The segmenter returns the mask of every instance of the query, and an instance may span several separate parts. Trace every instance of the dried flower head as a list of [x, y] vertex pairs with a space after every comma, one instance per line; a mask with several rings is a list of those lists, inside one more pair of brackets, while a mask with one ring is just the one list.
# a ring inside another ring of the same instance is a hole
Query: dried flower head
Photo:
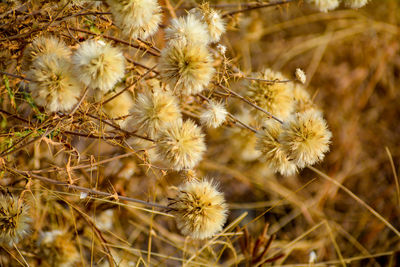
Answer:
[[302, 168], [307, 165], [311, 165], [323, 159], [325, 155], [324, 155], [329, 149], [330, 140], [332, 135], [330, 131], [327, 128], [326, 121], [322, 118], [321, 113], [311, 109], [303, 113], [296, 113], [286, 121], [283, 127], [283, 131], [279, 138], [279, 142], [281, 142], [284, 150], [291, 159], [296, 163], [298, 167]]
[[39, 57], [34, 60], [32, 67], [27, 73], [27, 78], [31, 80], [29, 87], [33, 98], [36, 103], [51, 112], [55, 112], [60, 111], [64, 112], [72, 109], [77, 102], [82, 90], [82, 85], [74, 77], [71, 63], [64, 58], [58, 57], [53, 54], [47, 54]]
[[42, 55], [53, 54], [58, 57], [65, 58], [69, 58], [71, 54], [71, 50], [66, 46], [64, 42], [52, 36], [49, 37], [42, 36], [35, 38], [33, 42], [26, 47], [23, 54], [23, 61], [22, 65], [24, 69], [28, 69], [34, 60], [38, 57]]
[[212, 65], [213, 60], [207, 48], [203, 45], [191, 43], [185, 44], [185, 42], [179, 41], [171, 41], [167, 47], [162, 50], [159, 67], [162, 80], [170, 85], [171, 89], [177, 90], [177, 93], [187, 95], [199, 93], [208, 85], [212, 78], [214, 73], [214, 69]]
[[351, 7], [349, 8], [355, 9], [360, 8], [366, 5], [369, 1], [370, 0], [344, 0], [346, 6]]
[[262, 157], [274, 172], [278, 172], [282, 175], [286, 175], [287, 176], [295, 174], [297, 170], [297, 166], [294, 162], [290, 160], [278, 138], [282, 132], [282, 127], [280, 123], [275, 121], [270, 121], [266, 126], [265, 130], [258, 137], [256, 148], [262, 152]]
[[157, 1], [158, 0], [106, 0], [107, 4], [108, 4], [113, 15], [115, 24], [121, 29], [123, 34], [133, 39], [140, 38], [147, 38], [152, 35], [155, 34], [158, 29], [158, 26], [161, 21], [161, 9]]
[[155, 138], [157, 134], [166, 124], [174, 122], [181, 119], [181, 114], [177, 98], [170, 93], [158, 90], [154, 92], [148, 91], [137, 95], [136, 102], [132, 110], [131, 109], [132, 116], [130, 122], [130, 127], [139, 131], [140, 134], [145, 133], [151, 138]]
[[58, 230], [52, 230], [40, 234], [40, 238], [38, 241], [38, 246], [40, 249], [41, 256], [45, 262], [51, 266], [68, 267], [76, 266], [76, 262], [80, 260], [80, 255], [76, 247], [73, 242], [71, 237], [69, 233], [64, 231]]
[[94, 89], [97, 88], [102, 91], [106, 92], [112, 89], [116, 83], [122, 79], [124, 75], [124, 69], [125, 67], [123, 53], [117, 48], [113, 47], [109, 44], [102, 41], [89, 40], [83, 43], [82, 43], [73, 56], [73, 61], [76, 75], [82, 83], [89, 87]]
[[161, 159], [166, 161], [170, 166], [172, 168], [176, 170], [189, 169], [194, 167], [201, 160], [206, 148], [204, 140], [204, 135], [196, 124], [190, 120], [183, 121], [179, 120], [169, 124], [160, 132], [156, 149], [157, 153]]
[[255, 101], [257, 105], [265, 109], [274, 115], [283, 120], [289, 116], [293, 110], [294, 106], [293, 95], [293, 82], [278, 82], [288, 80], [281, 73], [272, 71], [271, 69], [266, 69], [264, 73], [255, 75], [255, 78], [271, 81], [274, 82], [269, 82], [254, 80], [250, 81], [249, 91], [248, 93], [251, 98]]
[[10, 246], [17, 243], [27, 235], [29, 231], [29, 224], [31, 220], [28, 215], [28, 211], [29, 207], [25, 204], [17, 197], [9, 195], [0, 195], [0, 243]]
[[222, 103], [214, 102], [216, 101], [211, 100], [207, 105], [206, 109], [201, 113], [200, 117], [200, 121], [202, 125], [204, 125], [209, 128], [216, 128], [220, 126], [221, 124], [225, 122], [228, 113], [227, 111]]
[[[103, 110], [109, 118], [114, 119], [119, 119], [114, 121], [122, 127], [125, 127], [129, 121], [127, 117], [125, 119], [125, 116], [129, 115], [129, 112], [132, 107], [134, 103], [134, 102], [130, 93], [126, 91], [121, 94], [110, 101], [106, 103], [102, 106]], [[110, 97], [112, 97], [112, 95], [104, 98], [106, 99]]]
[[185, 43], [198, 43], [206, 46], [209, 42], [209, 36], [206, 25], [197, 18], [192, 14], [188, 14], [187, 16], [178, 18], [172, 19], [170, 25], [165, 31], [165, 35], [167, 40], [179, 40]]
[[222, 228], [227, 218], [227, 206], [223, 194], [217, 190], [216, 186], [212, 182], [204, 180], [200, 182], [196, 181], [187, 182], [179, 186], [179, 192], [177, 196], [171, 200], [169, 205], [176, 218], [177, 226], [181, 231], [183, 235], [186, 235], [196, 239], [203, 239], [211, 237], [223, 229]]
[[306, 2], [312, 5], [320, 11], [322, 12], [326, 12], [337, 8], [339, 6], [340, 2], [339, 0], [306, 0]]
[[305, 84], [306, 80], [306, 75], [302, 69], [298, 68], [296, 68], [295, 73], [296, 78], [300, 83]]
[[190, 10], [190, 13], [194, 14], [195, 16], [206, 24], [208, 28], [208, 32], [210, 37], [210, 41], [214, 43], [219, 41], [222, 34], [225, 33], [225, 22], [222, 17], [219, 11], [216, 10], [209, 7], [209, 3], [205, 2], [197, 8]]

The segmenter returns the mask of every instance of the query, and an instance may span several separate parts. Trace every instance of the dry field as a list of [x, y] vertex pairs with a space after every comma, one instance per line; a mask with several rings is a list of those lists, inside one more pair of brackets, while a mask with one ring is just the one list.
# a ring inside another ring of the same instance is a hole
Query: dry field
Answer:
[[[400, 188], [398, 178], [400, 163], [400, 0], [345, 0], [336, 8], [337, 0], [301, 0], [242, 2], [237, 1], [129, 0], [80, 1], [0, 0], [0, 266], [400, 266]], [[355, 9], [348, 6], [367, 2], [364, 7]]]

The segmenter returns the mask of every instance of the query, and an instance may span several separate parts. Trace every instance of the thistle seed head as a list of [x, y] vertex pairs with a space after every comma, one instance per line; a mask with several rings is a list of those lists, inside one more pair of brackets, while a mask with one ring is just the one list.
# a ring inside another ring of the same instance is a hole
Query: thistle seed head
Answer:
[[29, 224], [31, 220], [28, 214], [29, 207], [18, 198], [10, 195], [0, 195], [0, 243], [10, 246], [17, 243], [23, 239], [29, 232]]
[[72, 59], [76, 76], [81, 82], [90, 88], [94, 89], [98, 88], [100, 91], [106, 92], [112, 89], [116, 83], [124, 77], [125, 61], [123, 54], [118, 48], [113, 47], [109, 44], [101, 41], [89, 40], [80, 45], [80, 46], [74, 54]]
[[156, 149], [160, 158], [168, 163], [170, 167], [178, 171], [184, 169], [190, 169], [196, 166], [199, 161], [201, 160], [206, 149], [204, 139], [204, 135], [199, 128], [193, 121], [189, 120], [183, 121], [179, 120], [167, 125], [160, 133]]
[[322, 160], [329, 149], [330, 140], [332, 135], [330, 131], [327, 129], [327, 125], [320, 112], [313, 110], [309, 110], [303, 113], [296, 113], [284, 123], [282, 132], [279, 138], [279, 142], [283, 144], [283, 149], [288, 156], [296, 163], [298, 167], [302, 168], [308, 165], [311, 165]]
[[227, 206], [223, 194], [217, 190], [216, 185], [211, 181], [198, 181], [194, 180], [183, 184], [178, 188], [179, 191], [176, 197], [171, 200], [169, 205], [176, 218], [177, 227], [180, 229], [183, 235], [190, 236], [195, 239], [202, 239], [209, 238], [221, 231], [227, 218]]
[[209, 83], [211, 80], [215, 71], [212, 65], [213, 60], [206, 46], [193, 43], [187, 43], [179, 40], [177, 41], [172, 41], [162, 50], [160, 61], [160, 72], [162, 80], [168, 84], [172, 90], [178, 94], [188, 95], [200, 93]]

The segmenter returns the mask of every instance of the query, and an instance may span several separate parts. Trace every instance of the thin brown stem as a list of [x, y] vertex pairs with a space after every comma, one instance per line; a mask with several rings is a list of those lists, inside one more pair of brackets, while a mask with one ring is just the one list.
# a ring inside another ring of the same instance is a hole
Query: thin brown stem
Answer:
[[88, 116], [108, 125], [129, 136], [131, 136], [143, 139], [151, 142], [155, 142], [155, 140], [151, 139], [151, 138], [139, 135], [135, 133], [129, 132], [120, 128], [120, 127], [103, 119], [96, 116], [89, 114], [85, 114]]
[[103, 105], [111, 101], [123, 93], [130, 88], [135, 85], [144, 77], [149, 74], [153, 70], [158, 66], [156, 65], [147, 71], [137, 79], [130, 85], [125, 88], [119, 92], [108, 99], [100, 103], [100, 105]]
[[[228, 117], [236, 124], [238, 124], [245, 128], [246, 128], [251, 131], [255, 133], [258, 133], [258, 131], [252, 127], [244, 123], [234, 116], [233, 114], [229, 113], [228, 112]], [[204, 100], [208, 102], [210, 102], [210, 100], [206, 97], [200, 94], [197, 95], [202, 98]]]
[[1, 74], [12, 77], [17, 78], [22, 80], [31, 81], [33, 81], [29, 79], [22, 76], [6, 72], [2, 71], [0, 71], [0, 75]]
[[142, 46], [134, 44], [131, 43], [117, 38], [112, 36], [101, 34], [96, 33], [83, 29], [71, 27], [70, 30], [84, 33], [92, 35], [101, 36], [106, 39], [108, 39], [125, 45], [130, 46], [135, 48], [146, 52], [154, 56], [160, 56], [160, 54], [159, 53], [154, 51], [154, 52]]
[[236, 14], [247, 12], [253, 10], [270, 7], [286, 4], [291, 2], [298, 1], [296, 0], [285, 0], [283, 1], [277, 1], [279, 2], [261, 4], [254, 6], [249, 6], [245, 8], [237, 10], [231, 11], [223, 15], [222, 17], [227, 17], [232, 16]]
[[276, 117], [266, 110], [258, 106], [247, 99], [239, 94], [224, 86], [216, 83], [216, 85], [225, 90], [230, 94], [238, 98], [244, 102], [268, 115], [271, 118], [277, 121], [282, 124], [283, 124], [283, 121]]
[[51, 179], [46, 177], [35, 174], [29, 171], [20, 171], [12, 168], [8, 168], [11, 172], [17, 173], [27, 178], [32, 178], [37, 179], [44, 182], [49, 183], [60, 186], [66, 187], [90, 194], [99, 196], [103, 196], [116, 199], [117, 200], [122, 200], [135, 203], [142, 204], [146, 206], [164, 209], [169, 209], [168, 207], [160, 204], [145, 201], [124, 196], [118, 195], [117, 193], [113, 194], [91, 189], [85, 187], [79, 186], [56, 180]]

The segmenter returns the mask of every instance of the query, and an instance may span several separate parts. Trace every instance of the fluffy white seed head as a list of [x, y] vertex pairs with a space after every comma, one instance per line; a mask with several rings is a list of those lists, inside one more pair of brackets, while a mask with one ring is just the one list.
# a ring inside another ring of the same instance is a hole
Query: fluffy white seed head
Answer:
[[262, 152], [262, 157], [269, 166], [274, 172], [278, 172], [282, 175], [288, 176], [295, 174], [297, 170], [297, 166], [294, 162], [290, 160], [286, 152], [283, 148], [278, 138], [282, 132], [282, 127], [280, 123], [275, 121], [270, 121], [266, 126], [265, 130], [261, 133], [258, 137], [256, 148]]
[[216, 128], [220, 126], [221, 124], [225, 122], [226, 118], [226, 117], [228, 113], [225, 107], [222, 103], [214, 102], [216, 101], [211, 100], [207, 105], [205, 110], [201, 113], [200, 117], [200, 121], [202, 125], [204, 125], [209, 128]]
[[129, 37], [133, 39], [140, 38], [147, 38], [152, 35], [158, 30], [158, 26], [161, 21], [161, 9], [157, 1], [158, 0], [106, 0], [107, 4], [108, 4], [113, 15], [115, 24], [119, 27], [124, 35]]
[[169, 124], [159, 133], [156, 149], [160, 159], [165, 161], [170, 167], [178, 171], [184, 169], [190, 169], [196, 166], [199, 161], [201, 160], [206, 149], [206, 146], [204, 140], [204, 135], [196, 124], [190, 120], [183, 122], [179, 120]]
[[24, 51], [23, 56], [23, 61], [22, 65], [24, 69], [28, 69], [34, 60], [41, 55], [52, 54], [56, 55], [58, 57], [65, 58], [69, 58], [71, 54], [71, 50], [66, 46], [64, 42], [52, 36], [49, 37], [42, 36], [35, 38], [32, 43], [28, 45]]
[[360, 8], [366, 5], [369, 1], [370, 0], [344, 0], [346, 6], [351, 7], [349, 8], [355, 9]]
[[192, 14], [188, 14], [188, 15], [184, 17], [176, 18], [172, 19], [170, 25], [165, 31], [165, 35], [167, 40], [179, 40], [185, 43], [198, 43], [203, 45], [207, 45], [210, 42], [207, 27], [202, 21]]
[[138, 131], [138, 133], [147, 135], [151, 138], [155, 138], [160, 131], [169, 123], [172, 123], [181, 119], [181, 113], [177, 98], [169, 92], [165, 92], [158, 90], [154, 92], [148, 91], [137, 95], [136, 102], [131, 112], [132, 114], [129, 127]]
[[30, 223], [31, 219], [28, 214], [29, 207], [25, 204], [17, 197], [9, 195], [0, 195], [0, 243], [4, 245], [11, 246], [19, 242], [29, 233]]
[[211, 80], [215, 71], [212, 65], [213, 60], [207, 48], [203, 45], [192, 43], [187, 44], [182, 41], [172, 41], [162, 50], [159, 64], [161, 79], [167, 83], [174, 92], [178, 94], [188, 95], [200, 93], [209, 83]]
[[61, 112], [69, 111], [78, 101], [83, 87], [75, 78], [73, 74], [71, 63], [64, 58], [57, 57], [53, 54], [41, 56], [35, 59], [30, 70], [27, 73], [27, 78], [31, 80], [29, 87], [33, 98], [36, 103], [51, 112], [63, 111]]
[[322, 12], [327, 12], [331, 10], [335, 9], [339, 6], [340, 2], [339, 0], [306, 0], [306, 2], [312, 5], [317, 9]]
[[[293, 82], [270, 82], [251, 80], [248, 93], [251, 98], [255, 101], [257, 105], [265, 109], [274, 115], [283, 120], [289, 116], [292, 112], [294, 107], [293, 92]], [[271, 81], [284, 81], [288, 79], [280, 73], [270, 70], [272, 69], [267, 69], [261, 74], [256, 74], [255, 78]]]
[[302, 168], [308, 165], [311, 165], [322, 160], [329, 149], [330, 140], [332, 135], [327, 126], [326, 121], [322, 118], [321, 113], [312, 109], [301, 113], [296, 113], [284, 123], [283, 131], [279, 137], [279, 142], [283, 144], [283, 149], [290, 159], [294, 161], [298, 167]]
[[190, 13], [195, 15], [196, 17], [207, 25], [208, 30], [209, 38], [212, 43], [218, 42], [223, 33], [225, 33], [226, 29], [225, 26], [225, 22], [220, 13], [220, 12], [214, 9], [210, 8], [208, 3], [204, 3], [197, 8], [190, 10]]
[[178, 229], [179, 228], [183, 235], [190, 236], [195, 239], [202, 239], [209, 238], [221, 231], [227, 218], [227, 206], [223, 194], [217, 190], [216, 186], [213, 182], [205, 180], [203, 181], [197, 181], [193, 181], [185, 183], [178, 187], [179, 191], [176, 197], [170, 200], [170, 205], [171, 211], [175, 216]]
[[99, 41], [90, 40], [81, 44], [73, 56], [73, 63], [77, 78], [84, 84], [90, 88], [95, 89], [97, 88], [102, 91], [106, 92], [112, 89], [116, 83], [122, 79], [124, 75], [125, 61], [123, 54], [119, 49], [111, 46], [110, 44]]

